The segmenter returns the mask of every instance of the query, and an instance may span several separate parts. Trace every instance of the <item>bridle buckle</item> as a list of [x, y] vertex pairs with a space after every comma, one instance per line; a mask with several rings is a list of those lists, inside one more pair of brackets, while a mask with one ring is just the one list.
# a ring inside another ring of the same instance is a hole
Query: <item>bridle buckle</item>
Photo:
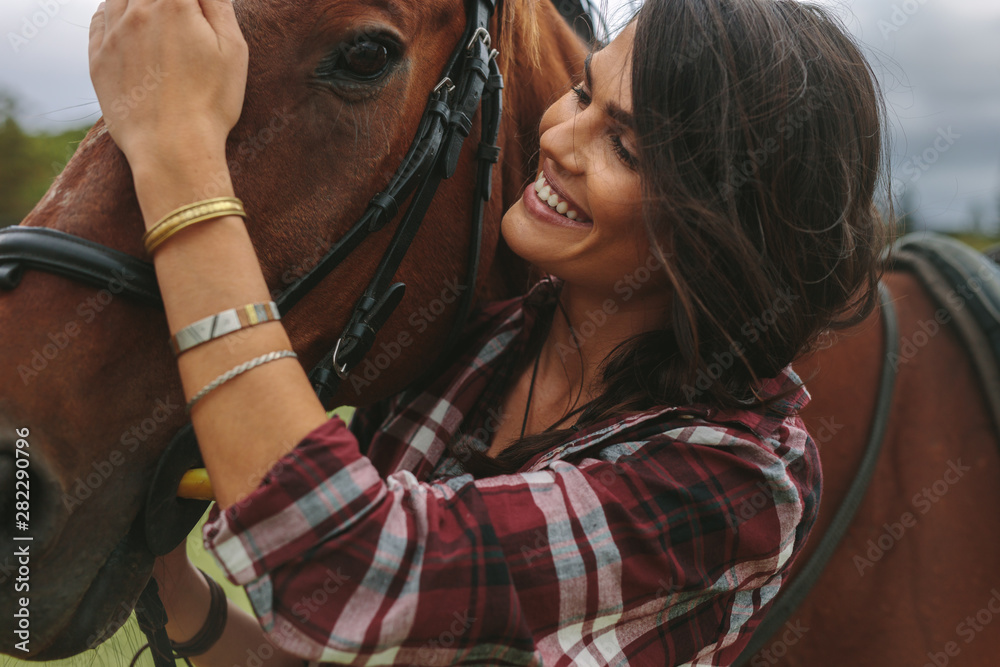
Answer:
[[488, 51], [491, 47], [491, 37], [488, 30], [483, 27], [479, 27], [473, 35], [469, 43], [466, 48], [466, 51], [471, 53], [473, 47], [477, 40], [481, 40]]
[[348, 366], [346, 363], [338, 366], [337, 359], [340, 348], [344, 338], [340, 337], [337, 341], [332, 356], [332, 367], [341, 380], [346, 380], [348, 376]]
[[437, 95], [442, 89], [446, 89], [449, 94], [453, 92], [457, 88], [453, 82], [449, 77], [444, 77], [435, 87], [431, 93]]

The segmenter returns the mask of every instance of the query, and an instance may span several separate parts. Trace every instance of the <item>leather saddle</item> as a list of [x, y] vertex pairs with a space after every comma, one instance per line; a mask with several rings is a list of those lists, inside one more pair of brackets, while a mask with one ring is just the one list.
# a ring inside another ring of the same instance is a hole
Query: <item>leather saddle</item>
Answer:
[[946, 236], [925, 232], [908, 234], [897, 242], [889, 255], [889, 267], [895, 270], [906, 270], [918, 277], [939, 307], [947, 311], [957, 333], [972, 357], [998, 432], [1000, 434], [1000, 266], [996, 263], [1000, 253], [1000, 246], [996, 246], [985, 254]]

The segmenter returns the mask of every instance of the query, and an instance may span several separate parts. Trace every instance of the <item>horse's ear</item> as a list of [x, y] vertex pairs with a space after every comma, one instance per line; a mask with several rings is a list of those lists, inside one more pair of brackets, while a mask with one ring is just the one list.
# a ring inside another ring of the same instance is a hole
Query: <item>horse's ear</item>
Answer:
[[551, 0], [498, 0], [497, 13], [496, 47], [499, 52], [499, 65], [501, 72], [507, 75], [510, 71], [510, 66], [515, 62], [530, 69], [537, 69], [540, 65], [539, 18], [551, 4]]

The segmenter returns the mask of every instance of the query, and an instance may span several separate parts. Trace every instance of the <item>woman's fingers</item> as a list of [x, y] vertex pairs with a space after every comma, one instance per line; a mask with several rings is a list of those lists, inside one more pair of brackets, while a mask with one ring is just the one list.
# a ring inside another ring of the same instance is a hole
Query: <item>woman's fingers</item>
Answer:
[[106, 5], [95, 17], [91, 31], [91, 75], [113, 139], [130, 161], [161, 160], [166, 155], [176, 153], [185, 159], [191, 151], [177, 137], [193, 138], [212, 147], [213, 151], [224, 151], [225, 139], [241, 114], [247, 71], [247, 50], [229, 0], [106, 0]]
[[92, 62], [95, 53], [103, 41], [104, 35], [106, 31], [106, 3], [102, 2], [98, 7], [93, 17], [90, 25], [89, 44], [89, 55]]
[[204, 15], [216, 34], [222, 37], [230, 37], [239, 32], [239, 27], [237, 22], [233, 5], [231, 0], [199, 0]]
[[105, 5], [105, 13], [106, 25], [113, 25], [122, 17], [128, 6], [128, 0], [106, 0]]

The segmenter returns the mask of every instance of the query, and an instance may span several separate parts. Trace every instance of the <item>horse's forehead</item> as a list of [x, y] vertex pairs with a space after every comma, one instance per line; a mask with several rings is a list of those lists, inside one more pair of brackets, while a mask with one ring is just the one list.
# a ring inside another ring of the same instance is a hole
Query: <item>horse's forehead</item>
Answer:
[[403, 19], [412, 18], [417, 20], [424, 19], [439, 19], [443, 17], [454, 16], [456, 12], [464, 14], [464, 3], [460, 0], [421, 0], [417, 2], [410, 0], [329, 0], [317, 4], [326, 9], [340, 9], [346, 13], [355, 12], [361, 14], [379, 12], [392, 17]]
[[242, 0], [237, 6], [245, 30], [258, 31], [267, 24], [286, 35], [295, 34], [303, 36], [312, 32], [346, 26], [356, 26], [371, 22], [386, 22], [392, 24], [407, 36], [426, 29], [432, 32], [443, 27], [460, 16], [464, 16], [464, 3], [459, 0], [336, 0], [325, 0], [317, 2], [275, 2], [271, 0]]

